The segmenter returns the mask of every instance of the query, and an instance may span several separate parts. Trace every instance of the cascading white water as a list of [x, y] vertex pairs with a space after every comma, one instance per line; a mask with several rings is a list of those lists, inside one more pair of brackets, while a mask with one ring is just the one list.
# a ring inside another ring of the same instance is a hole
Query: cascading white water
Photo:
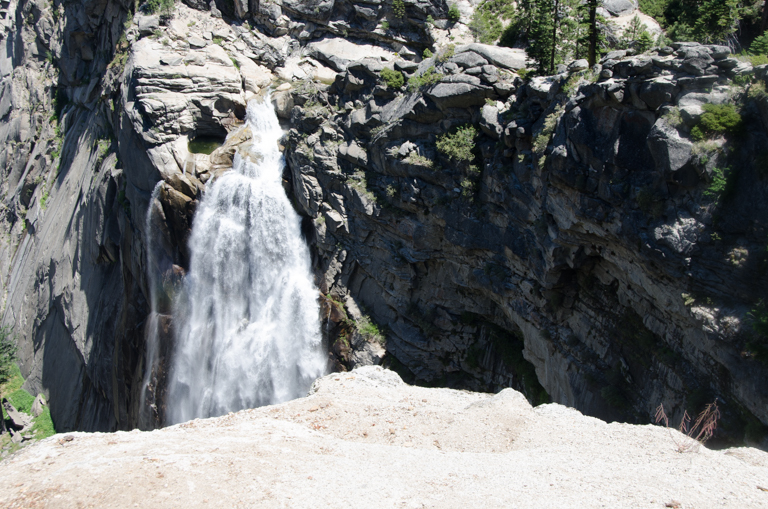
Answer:
[[305, 395], [311, 383], [325, 372], [325, 362], [321, 347], [318, 293], [312, 282], [309, 251], [300, 233], [300, 218], [293, 209], [280, 183], [285, 162], [277, 144], [282, 132], [270, 101], [267, 97], [262, 103], [250, 101], [245, 119], [253, 134], [254, 142], [249, 154], [255, 163], [236, 153], [232, 169], [209, 186], [194, 219], [190, 243], [191, 262], [182, 298], [174, 307], [176, 338], [166, 400], [166, 425], [284, 401]]
[[156, 227], [154, 223], [158, 218], [158, 214], [155, 208], [160, 208], [158, 198], [163, 181], [159, 181], [154, 188], [150, 198], [145, 223], [146, 272], [149, 286], [150, 300], [150, 313], [147, 318], [146, 331], [147, 341], [146, 345], [144, 378], [140, 398], [139, 426], [143, 429], [151, 429], [157, 422], [157, 408], [155, 399], [157, 383], [156, 371], [158, 358], [158, 287], [160, 283], [159, 274], [172, 265], [172, 261], [163, 255], [164, 253], [161, 247], [155, 245], [154, 241], [158, 236], [155, 232]]

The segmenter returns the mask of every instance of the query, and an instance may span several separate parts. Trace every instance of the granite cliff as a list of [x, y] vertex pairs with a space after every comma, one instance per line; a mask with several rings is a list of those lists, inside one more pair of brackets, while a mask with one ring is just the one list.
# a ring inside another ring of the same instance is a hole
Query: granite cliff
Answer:
[[[765, 364], [756, 356], [750, 314], [765, 295], [765, 183], [762, 172], [768, 105], [764, 92], [765, 69], [738, 62], [725, 47], [681, 44], [642, 55], [609, 53], [594, 70], [577, 60], [556, 76], [524, 79], [525, 52], [472, 43], [464, 23], [449, 23], [444, 2], [405, 2], [402, 15], [388, 2], [189, 2], [177, 4], [172, 15], [152, 16], [130, 3], [85, 0], [71, 3], [12, 2], [4, 12], [0, 137], [3, 141], [2, 219], [3, 323], [14, 327], [29, 389], [46, 393], [59, 430], [107, 430], [155, 427], [162, 418], [163, 362], [153, 375], [151, 391], [161, 409], [144, 419], [140, 411], [150, 280], [158, 280], [168, 297], [188, 267], [187, 239], [196, 206], [210, 180], [229, 167], [236, 147], [253, 142], [242, 122], [247, 101], [273, 88], [272, 99], [285, 124], [286, 190], [295, 199], [313, 255], [332, 363], [339, 370], [382, 360], [412, 382], [491, 391], [517, 387], [534, 402], [555, 401], [603, 418], [647, 422], [656, 406], [697, 411], [704, 401], [719, 398], [728, 437], [759, 439], [768, 420]], [[706, 103], [738, 105], [745, 126], [739, 135], [693, 142]], [[386, 351], [354, 329], [365, 312], [386, 331]], [[166, 305], [160, 309], [161, 359], [170, 355], [173, 324]], [[158, 253], [156, 267], [146, 264], [146, 212], [151, 208]], [[227, 142], [209, 155], [190, 152], [189, 141], [203, 136]], [[470, 151], [457, 153], [462, 135]]]

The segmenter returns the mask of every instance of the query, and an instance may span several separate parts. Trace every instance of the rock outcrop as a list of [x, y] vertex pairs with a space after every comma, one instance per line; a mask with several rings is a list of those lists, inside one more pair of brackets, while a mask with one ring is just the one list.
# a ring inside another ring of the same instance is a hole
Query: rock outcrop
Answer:
[[[415, 381], [487, 390], [512, 386], [524, 391], [533, 401], [551, 399], [603, 418], [649, 422], [657, 405], [696, 411], [706, 399], [724, 402], [727, 433], [737, 436], [768, 421], [764, 364], [743, 353], [750, 336], [747, 313], [765, 296], [764, 253], [766, 216], [761, 205], [766, 189], [751, 154], [766, 142], [763, 96], [735, 88], [729, 79], [752, 71], [745, 65], [732, 66], [721, 47], [677, 44], [646, 55], [609, 54], [595, 70], [574, 65], [562, 75], [521, 81], [513, 66], [474, 45], [457, 47], [403, 71], [410, 85], [392, 91], [379, 75], [385, 63], [368, 59], [349, 65], [326, 90], [294, 92], [287, 157], [293, 172], [294, 191], [299, 208], [314, 221], [314, 243], [321, 290], [342, 301], [350, 295], [380, 323], [388, 326], [387, 349], [393, 366]], [[728, 156], [720, 141], [694, 142], [689, 132], [707, 104], [738, 103], [748, 124], [737, 153]], [[437, 140], [467, 124], [480, 127], [471, 143], [472, 161], [453, 160], [437, 148]], [[719, 168], [731, 164], [741, 168], [730, 180], [737, 197], [713, 199], [711, 189]]]
[[221, 505], [316, 507], [320, 506], [379, 507], [476, 507], [481, 506], [572, 507], [764, 507], [767, 501], [768, 454], [750, 447], [715, 451], [700, 447], [680, 453], [675, 442], [692, 443], [683, 434], [658, 427], [605, 423], [554, 403], [532, 408], [523, 396], [509, 388], [495, 395], [407, 386], [392, 372], [370, 367], [348, 373], [331, 375], [316, 381], [312, 395], [281, 405], [243, 411], [214, 419], [197, 420], [155, 431], [56, 435], [21, 451], [0, 464], [0, 495], [6, 507], [75, 507], [81, 505], [132, 507], [152, 501], [154, 507]]

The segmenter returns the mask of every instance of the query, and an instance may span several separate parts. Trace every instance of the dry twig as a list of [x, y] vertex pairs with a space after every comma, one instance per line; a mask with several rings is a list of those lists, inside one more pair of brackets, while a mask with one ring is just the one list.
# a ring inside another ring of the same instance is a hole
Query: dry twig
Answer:
[[[713, 436], [717, 427], [717, 423], [720, 417], [720, 412], [716, 401], [707, 405], [703, 411], [698, 415], [692, 426], [689, 427], [691, 419], [686, 410], [678, 427], [678, 431], [688, 438], [681, 441], [670, 431], [670, 436], [677, 446], [678, 452], [685, 452], [693, 450], [703, 444]], [[669, 421], [662, 403], [656, 408], [655, 421], [658, 424], [663, 422], [664, 426], [669, 429]]]

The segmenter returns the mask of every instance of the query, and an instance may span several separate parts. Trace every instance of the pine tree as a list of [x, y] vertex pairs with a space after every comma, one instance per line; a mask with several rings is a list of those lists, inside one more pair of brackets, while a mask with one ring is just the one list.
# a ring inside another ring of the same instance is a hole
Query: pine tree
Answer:
[[543, 74], [553, 74], [557, 64], [562, 63], [569, 59], [573, 59], [577, 55], [579, 41], [583, 39], [584, 28], [579, 13], [579, 0], [530, 0], [528, 43], [528, 55], [537, 62], [539, 72]]
[[635, 42], [635, 47], [640, 54], [647, 51], [652, 47], [654, 42], [652, 36], [645, 30], [643, 30], [639, 38]]
[[749, 52], [754, 55], [768, 55], [768, 30], [761, 35], [755, 38], [749, 48]]
[[552, 74], [554, 70], [554, 62], [555, 42], [552, 34], [556, 31], [555, 16], [556, 0], [531, 0], [528, 33], [529, 46], [528, 49], [528, 54], [533, 60], [537, 62], [539, 72], [543, 74]]

